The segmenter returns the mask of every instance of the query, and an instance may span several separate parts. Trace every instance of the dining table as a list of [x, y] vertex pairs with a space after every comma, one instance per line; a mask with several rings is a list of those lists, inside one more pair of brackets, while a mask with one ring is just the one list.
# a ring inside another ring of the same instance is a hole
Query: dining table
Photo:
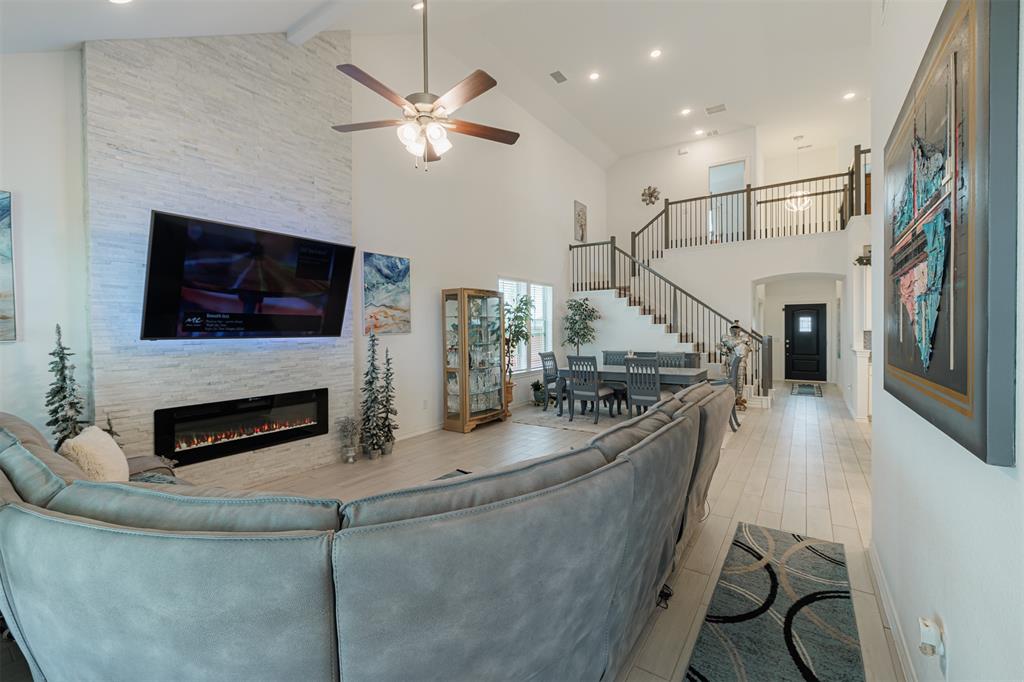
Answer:
[[[676, 392], [688, 386], [708, 380], [708, 373], [706, 368], [670, 367], [659, 368], [659, 378], [662, 389]], [[626, 371], [624, 366], [618, 365], [598, 365], [598, 380], [603, 383], [611, 382], [626, 383]], [[559, 396], [558, 416], [562, 416], [563, 412], [561, 398], [567, 378], [571, 376], [569, 368], [559, 368], [556, 389]]]

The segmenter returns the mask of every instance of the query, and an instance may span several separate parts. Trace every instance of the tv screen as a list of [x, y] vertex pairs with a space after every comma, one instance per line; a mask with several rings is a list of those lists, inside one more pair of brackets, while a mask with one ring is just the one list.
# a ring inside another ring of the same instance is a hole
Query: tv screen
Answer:
[[340, 336], [345, 309], [354, 254], [354, 247], [154, 211], [152, 215], [142, 330], [142, 339], [188, 339]]

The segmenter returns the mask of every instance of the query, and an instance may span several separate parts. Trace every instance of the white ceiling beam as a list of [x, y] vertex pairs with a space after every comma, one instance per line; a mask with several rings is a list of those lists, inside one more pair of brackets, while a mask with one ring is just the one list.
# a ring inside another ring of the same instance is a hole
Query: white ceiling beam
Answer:
[[300, 46], [321, 32], [335, 28], [348, 14], [351, 6], [343, 0], [326, 0], [323, 4], [312, 10], [295, 22], [287, 31], [287, 39], [292, 45]]

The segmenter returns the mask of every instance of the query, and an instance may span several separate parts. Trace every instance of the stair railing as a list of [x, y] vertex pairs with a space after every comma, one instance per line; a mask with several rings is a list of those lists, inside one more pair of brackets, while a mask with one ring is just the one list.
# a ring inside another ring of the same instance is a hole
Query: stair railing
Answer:
[[[664, 325], [667, 331], [676, 335], [679, 342], [692, 344], [693, 350], [704, 355], [708, 364], [720, 364], [724, 358], [718, 343], [734, 323], [732, 319], [699, 299], [617, 246], [614, 235], [610, 240], [585, 244], [570, 244], [570, 278], [572, 292], [611, 290], [619, 297], [625, 297], [630, 305], [639, 307], [641, 314], [650, 315], [654, 323]], [[771, 339], [751, 330], [742, 329], [751, 338], [751, 351], [746, 364], [744, 383], [753, 386], [756, 395], [767, 395], [771, 387]]]
[[662, 209], [645, 225], [630, 235], [630, 254], [641, 263], [648, 264], [652, 259], [662, 257], [667, 249], [734, 243], [753, 240], [826, 233], [844, 230], [851, 217], [865, 213], [866, 194], [870, 191], [870, 174], [864, 172], [865, 156], [871, 152], [856, 145], [853, 162], [847, 171], [797, 180], [758, 186], [747, 184], [744, 189], [673, 201], [665, 199]]

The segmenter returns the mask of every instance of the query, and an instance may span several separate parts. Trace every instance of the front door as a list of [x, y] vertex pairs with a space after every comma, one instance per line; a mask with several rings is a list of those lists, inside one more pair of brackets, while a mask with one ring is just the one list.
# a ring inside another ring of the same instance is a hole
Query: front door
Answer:
[[826, 304], [785, 305], [785, 379], [797, 381], [826, 381]]

